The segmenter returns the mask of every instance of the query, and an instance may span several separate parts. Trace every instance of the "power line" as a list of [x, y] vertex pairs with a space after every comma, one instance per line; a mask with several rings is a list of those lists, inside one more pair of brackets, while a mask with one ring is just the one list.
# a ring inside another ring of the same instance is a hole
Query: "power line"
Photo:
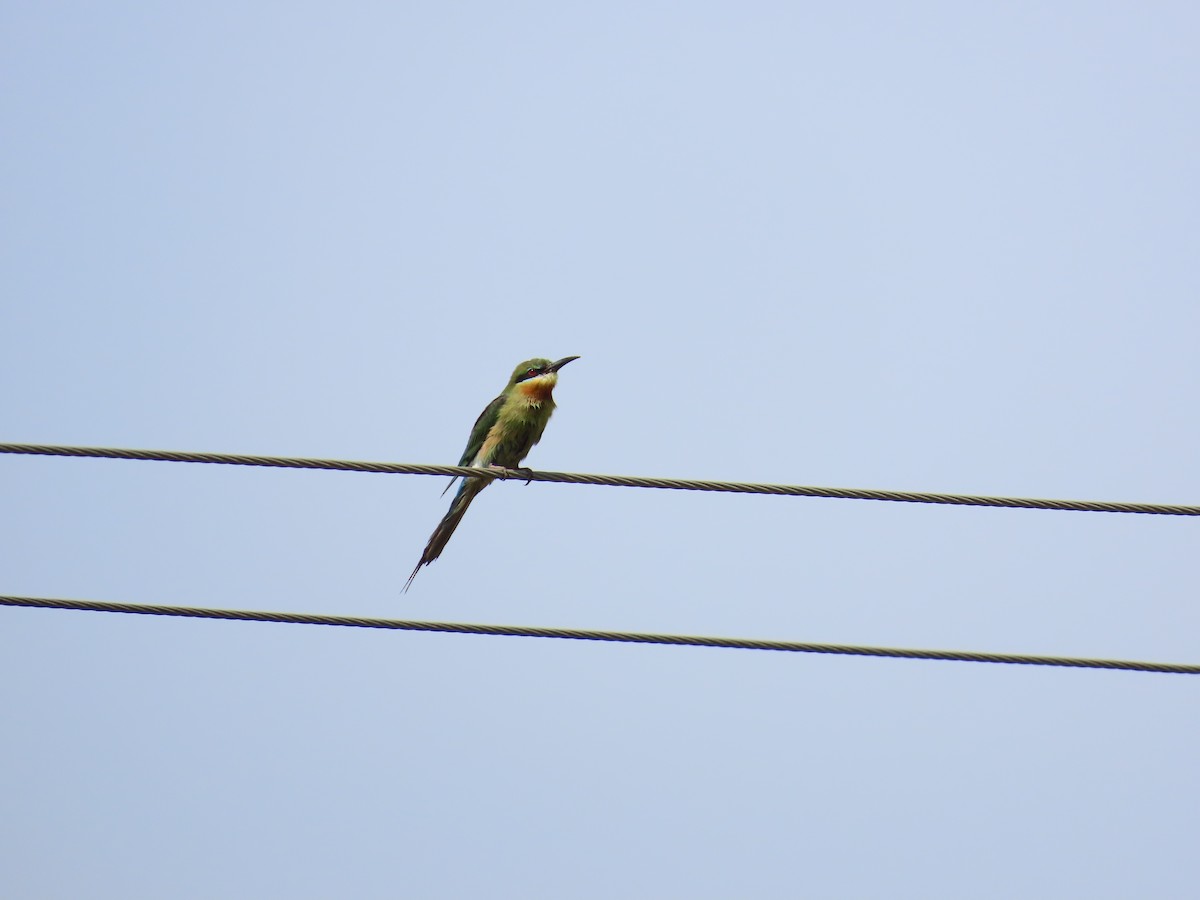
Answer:
[[11, 596], [0, 596], [0, 606], [122, 613], [180, 617], [447, 633], [705, 647], [913, 659], [1121, 670], [1178, 674], [1200, 674], [1200, 665], [1031, 655], [1002, 654], [809, 643], [785, 641], [519, 626], [473, 624], [205, 608]]
[[886, 501], [950, 505], [1185, 516], [1200, 516], [1200, 506], [1121, 502], [1062, 500], [790, 485], [640, 477], [503, 469], [482, 469], [456, 466], [392, 463], [193, 452], [0, 443], [0, 453], [141, 460], [331, 470], [376, 473], [432, 475], [660, 489]]

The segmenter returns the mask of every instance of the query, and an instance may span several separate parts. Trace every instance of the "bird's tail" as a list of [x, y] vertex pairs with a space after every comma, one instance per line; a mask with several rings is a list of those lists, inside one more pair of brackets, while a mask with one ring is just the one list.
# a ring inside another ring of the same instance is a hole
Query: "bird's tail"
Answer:
[[453, 534], [471, 503], [489, 482], [487, 478], [465, 478], [448, 511], [433, 532], [418, 563], [406, 582], [403, 592], [408, 590], [421, 567], [437, 559]]

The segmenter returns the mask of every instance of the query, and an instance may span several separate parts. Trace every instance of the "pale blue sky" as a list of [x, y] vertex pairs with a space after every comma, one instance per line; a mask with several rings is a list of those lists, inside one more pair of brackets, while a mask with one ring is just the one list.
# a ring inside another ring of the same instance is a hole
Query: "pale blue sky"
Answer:
[[[824, 4], [0, 4], [0, 333], [6, 440], [454, 463], [475, 417], [523, 357], [581, 355], [560, 380], [557, 415], [527, 464], [560, 470], [1095, 499], [1198, 503], [1197, 339], [1200, 329], [1200, 13], [1194, 3]], [[12, 895], [31, 898], [396, 897], [1183, 897], [1199, 880], [1198, 678], [395, 633], [0, 609], [4, 879]], [[1200, 661], [1195, 520], [508, 484], [482, 495], [442, 558], [398, 593], [446, 503], [441, 479], [87, 460], [0, 457], [4, 594], [1191, 662]]]

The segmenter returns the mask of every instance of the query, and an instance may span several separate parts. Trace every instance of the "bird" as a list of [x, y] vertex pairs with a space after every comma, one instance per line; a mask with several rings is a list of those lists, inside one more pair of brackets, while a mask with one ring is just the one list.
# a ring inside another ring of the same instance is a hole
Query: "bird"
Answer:
[[[475, 423], [458, 466], [516, 469], [540, 439], [556, 405], [552, 396], [560, 368], [581, 357], [569, 356], [553, 362], [544, 358], [529, 359], [516, 366], [503, 391], [482, 412]], [[491, 482], [489, 478], [466, 477], [462, 482], [447, 512], [431, 535], [419, 561], [405, 584], [403, 592], [407, 592], [420, 569], [438, 558], [475, 497]], [[454, 484], [452, 479], [443, 494]]]

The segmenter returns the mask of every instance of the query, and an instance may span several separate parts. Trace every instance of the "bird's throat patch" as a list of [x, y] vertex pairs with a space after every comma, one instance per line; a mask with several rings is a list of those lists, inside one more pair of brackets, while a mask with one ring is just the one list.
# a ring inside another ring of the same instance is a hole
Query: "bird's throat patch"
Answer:
[[531, 404], [540, 404], [551, 398], [553, 389], [557, 381], [557, 373], [547, 373], [519, 383], [515, 386], [521, 395]]

